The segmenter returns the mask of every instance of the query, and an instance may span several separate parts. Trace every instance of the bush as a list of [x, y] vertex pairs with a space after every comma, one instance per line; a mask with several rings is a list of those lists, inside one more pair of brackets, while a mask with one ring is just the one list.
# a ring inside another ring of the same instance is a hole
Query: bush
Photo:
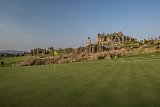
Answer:
[[160, 45], [160, 42], [157, 42], [156, 45]]
[[3, 66], [4, 65], [4, 61], [1, 61], [1, 66]]

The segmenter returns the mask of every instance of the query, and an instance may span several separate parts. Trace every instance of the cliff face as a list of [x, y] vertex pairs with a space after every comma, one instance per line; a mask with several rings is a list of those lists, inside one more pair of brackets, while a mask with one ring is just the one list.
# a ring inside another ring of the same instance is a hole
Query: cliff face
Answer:
[[105, 35], [104, 33], [100, 34], [100, 32], [97, 36], [97, 44], [100, 45], [106, 45], [107, 46], [113, 43], [118, 43], [118, 44], [128, 41], [136, 41], [136, 39], [128, 36], [126, 36], [121, 32], [116, 32], [118, 33], [115, 32], [113, 33], [107, 34]]

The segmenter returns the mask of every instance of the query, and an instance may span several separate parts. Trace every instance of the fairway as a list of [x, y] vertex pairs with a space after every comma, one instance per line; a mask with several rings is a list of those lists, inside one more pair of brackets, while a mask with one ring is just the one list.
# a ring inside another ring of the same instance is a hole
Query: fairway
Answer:
[[84, 61], [75, 63], [61, 64], [56, 65], [56, 71], [54, 71], [53, 65], [34, 66], [28, 67], [0, 67], [0, 107], [160, 107], [160, 55], [156, 54], [157, 55], [133, 56], [129, 57], [125, 57], [113, 60]]

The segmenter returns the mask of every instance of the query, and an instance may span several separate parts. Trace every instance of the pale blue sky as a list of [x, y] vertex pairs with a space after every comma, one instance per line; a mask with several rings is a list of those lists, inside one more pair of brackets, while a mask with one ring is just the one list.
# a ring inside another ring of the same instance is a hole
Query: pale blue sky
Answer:
[[87, 41], [87, 37], [90, 35], [92, 42], [95, 42], [97, 34], [101, 32], [108, 33], [121, 31], [125, 34], [131, 36], [141, 39], [151, 37], [155, 37], [160, 36], [160, 0], [0, 0], [0, 50], [8, 49], [25, 50], [29, 50], [33, 48], [46, 48], [50, 46], [54, 46], [55, 48], [76, 47], [85, 45]]

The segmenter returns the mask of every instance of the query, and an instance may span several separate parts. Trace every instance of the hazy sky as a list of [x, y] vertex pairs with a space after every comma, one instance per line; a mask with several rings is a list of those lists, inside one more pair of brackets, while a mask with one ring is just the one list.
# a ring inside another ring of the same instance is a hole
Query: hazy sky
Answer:
[[87, 41], [87, 37], [90, 35], [92, 42], [95, 42], [97, 34], [101, 32], [108, 33], [121, 31], [125, 34], [131, 36], [141, 39], [151, 37], [156, 37], [160, 35], [160, 0], [0, 0], [0, 50], [8, 49], [25, 50], [29, 50], [33, 48], [46, 48], [50, 46], [54, 46], [55, 48], [76, 47], [85, 45]]

